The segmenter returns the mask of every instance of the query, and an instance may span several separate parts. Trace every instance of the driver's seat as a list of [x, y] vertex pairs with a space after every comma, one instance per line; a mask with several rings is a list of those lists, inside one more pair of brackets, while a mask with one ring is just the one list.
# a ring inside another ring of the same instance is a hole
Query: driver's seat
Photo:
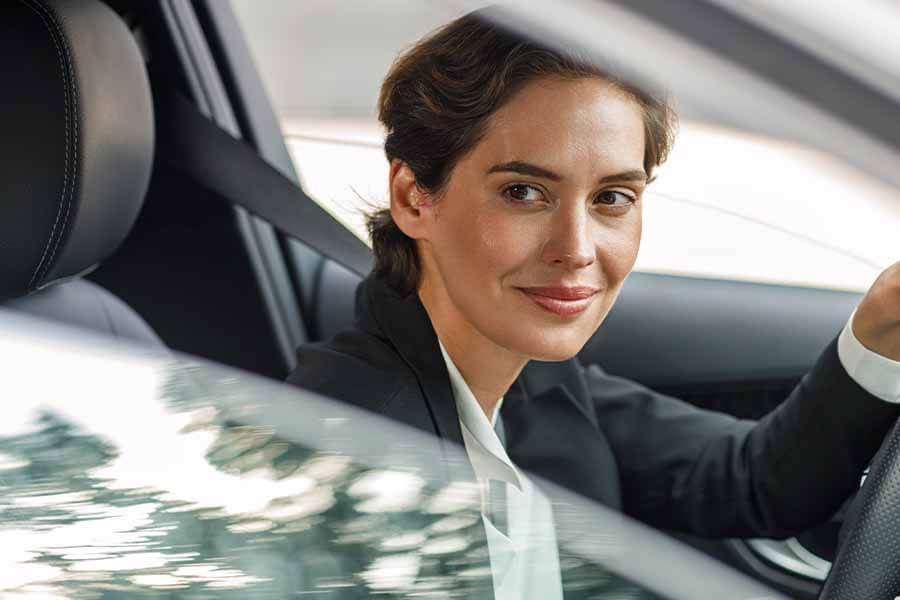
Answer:
[[124, 339], [161, 346], [159, 338], [139, 315], [108, 291], [80, 278], [113, 253], [128, 234], [142, 206], [153, 164], [154, 132], [152, 101], [143, 58], [130, 31], [114, 12], [99, 0], [10, 0], [0, 3], [0, 75], [0, 178], [0, 305], [38, 316], [102, 332]]

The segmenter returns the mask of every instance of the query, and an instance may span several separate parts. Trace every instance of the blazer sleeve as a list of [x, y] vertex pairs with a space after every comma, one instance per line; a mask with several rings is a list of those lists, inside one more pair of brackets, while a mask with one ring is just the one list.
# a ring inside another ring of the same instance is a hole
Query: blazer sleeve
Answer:
[[725, 414], [699, 409], [679, 400], [655, 392], [629, 380], [608, 375], [595, 365], [583, 369], [599, 425], [608, 439], [619, 467], [625, 513], [655, 526], [710, 537], [758, 537], [781, 538], [797, 534], [828, 519], [858, 487], [860, 476], [900, 412], [900, 408], [870, 395], [850, 378], [838, 359], [836, 339], [831, 342], [813, 367], [782, 404], [758, 422], [733, 418]]

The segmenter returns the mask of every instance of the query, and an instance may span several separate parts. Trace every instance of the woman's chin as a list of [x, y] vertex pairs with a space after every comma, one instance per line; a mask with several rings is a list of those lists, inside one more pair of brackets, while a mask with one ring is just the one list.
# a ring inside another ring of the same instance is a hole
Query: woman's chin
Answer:
[[534, 360], [557, 362], [568, 360], [576, 356], [580, 348], [576, 349], [562, 348], [554, 348], [532, 353], [530, 357]]
[[568, 360], [576, 356], [587, 341], [583, 336], [549, 336], [543, 332], [531, 339], [523, 339], [519, 337], [515, 344], [515, 350], [519, 354], [535, 360], [556, 362]]

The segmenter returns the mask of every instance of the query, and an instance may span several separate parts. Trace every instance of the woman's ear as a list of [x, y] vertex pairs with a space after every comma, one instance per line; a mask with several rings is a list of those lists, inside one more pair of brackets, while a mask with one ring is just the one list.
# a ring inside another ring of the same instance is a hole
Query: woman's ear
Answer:
[[390, 210], [394, 222], [402, 232], [412, 239], [427, 238], [431, 204], [431, 197], [418, 186], [412, 169], [403, 161], [395, 158], [391, 161], [389, 178]]

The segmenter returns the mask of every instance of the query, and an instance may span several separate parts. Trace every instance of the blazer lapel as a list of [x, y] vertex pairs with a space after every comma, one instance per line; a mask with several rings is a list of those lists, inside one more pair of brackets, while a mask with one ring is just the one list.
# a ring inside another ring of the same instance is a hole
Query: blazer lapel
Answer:
[[[447, 470], [447, 481], [474, 480], [475, 474], [465, 454], [461, 426], [449, 377], [434, 328], [416, 292], [402, 297], [375, 275], [371, 275], [357, 288], [356, 309], [360, 327], [390, 343], [414, 373], [417, 380], [435, 431], [442, 442], [453, 442], [457, 447], [452, 449], [442, 444], [446, 452], [444, 466]], [[466, 597], [491, 599], [495, 597], [492, 578], [473, 580], [471, 589], [466, 590]], [[473, 545], [486, 544], [486, 533], [479, 518], [473, 528]], [[472, 566], [490, 569], [489, 555], [485, 552]], [[447, 574], [458, 572], [459, 567], [441, 564], [437, 570], [447, 567]]]
[[589, 394], [575, 360], [558, 363], [541, 363], [537, 370], [529, 372], [527, 367], [508, 393], [501, 410], [507, 437], [507, 451], [513, 462], [523, 469], [617, 510], [621, 510], [621, 494], [618, 469], [615, 458], [606, 438], [597, 426], [591, 407]]
[[386, 337], [415, 374], [426, 402], [428, 410], [438, 436], [464, 446], [459, 419], [447, 369], [440, 351], [437, 337], [427, 313], [416, 292], [403, 297], [399, 295], [382, 280], [371, 274], [362, 284], [357, 296], [357, 311], [360, 316], [360, 325], [374, 334]]
[[[575, 359], [556, 363], [531, 361], [507, 393], [501, 410], [507, 441], [506, 448], [510, 457], [519, 467], [614, 508], [620, 508], [621, 502], [617, 466], [609, 444], [597, 426], [589, 391]], [[435, 431], [440, 438], [464, 446], [458, 413], [449, 378], [434, 329], [417, 293], [401, 296], [380, 279], [371, 274], [361, 285], [357, 295], [357, 309], [360, 327], [386, 340], [393, 346], [415, 374]]]

